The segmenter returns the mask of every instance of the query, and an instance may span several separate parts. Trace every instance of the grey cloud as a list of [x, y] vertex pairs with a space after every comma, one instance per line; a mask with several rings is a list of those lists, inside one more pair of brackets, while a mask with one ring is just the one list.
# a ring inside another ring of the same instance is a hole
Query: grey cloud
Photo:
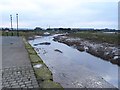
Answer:
[[[55, 3], [59, 5], [59, 6], [53, 4], [45, 3], [43, 4], [39, 2], [34, 2], [33, 4], [35, 5], [31, 5], [29, 6], [34, 6], [36, 7], [32, 7], [20, 6], [23, 8], [28, 8], [24, 10], [21, 9], [17, 11], [17, 10], [14, 11], [13, 9], [12, 13], [14, 18], [13, 20], [15, 21], [15, 14], [18, 13], [19, 13], [19, 23], [24, 23], [22, 24], [21, 24], [22, 26], [21, 27], [28, 25], [28, 27], [33, 28], [36, 26], [48, 27], [49, 25], [53, 27], [82, 27], [80, 26], [86, 27], [94, 27], [99, 28], [101, 27], [116, 28], [117, 24], [117, 22], [116, 24], [118, 14], [117, 13], [117, 3], [115, 2], [88, 2], [90, 3], [85, 2], [81, 4], [80, 1], [76, 1], [75, 5], [72, 6], [72, 4], [65, 7], [65, 4], [62, 8], [62, 4], [60, 7], [59, 3]], [[9, 23], [9, 16], [11, 13], [10, 11], [6, 11], [6, 10], [2, 12], [2, 19], [4, 23]], [[105, 25], [101, 24], [101, 22], [106, 22], [111, 23]], [[92, 22], [94, 22], [100, 22], [99, 25]], [[89, 23], [91, 22], [93, 26], [91, 26]], [[27, 25], [23, 25], [24, 24], [26, 24]], [[8, 3], [7, 4], [8, 6]], [[27, 10], [28, 9], [30, 10]]]

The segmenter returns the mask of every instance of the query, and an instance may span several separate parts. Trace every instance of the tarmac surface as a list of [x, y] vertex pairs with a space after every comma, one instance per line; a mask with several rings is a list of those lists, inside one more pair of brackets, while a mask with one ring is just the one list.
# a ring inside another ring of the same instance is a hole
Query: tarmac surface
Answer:
[[2, 87], [5, 88], [38, 88], [39, 86], [37, 82], [36, 78], [34, 74], [34, 72], [29, 59], [27, 51], [25, 48], [24, 41], [23, 43], [22, 37], [17, 37], [13, 36], [15, 37], [7, 36], [9, 37], [2, 37]]

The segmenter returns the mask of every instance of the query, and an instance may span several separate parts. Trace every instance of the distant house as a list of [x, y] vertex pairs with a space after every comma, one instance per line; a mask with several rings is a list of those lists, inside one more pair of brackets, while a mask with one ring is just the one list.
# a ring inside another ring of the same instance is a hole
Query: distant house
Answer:
[[49, 36], [51, 34], [49, 32], [45, 32], [44, 35], [45, 36]]
[[2, 28], [2, 31], [9, 32], [11, 30], [8, 28]]

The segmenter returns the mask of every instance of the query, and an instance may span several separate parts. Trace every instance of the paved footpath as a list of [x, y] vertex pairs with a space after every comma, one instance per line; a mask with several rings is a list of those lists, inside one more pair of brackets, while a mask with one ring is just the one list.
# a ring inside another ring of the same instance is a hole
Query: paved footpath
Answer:
[[34, 74], [34, 72], [29, 59], [27, 51], [25, 48], [22, 38], [23, 37], [13, 37], [9, 36], [7, 37], [3, 37], [2, 40], [2, 87], [5, 88], [38, 88], [39, 86], [37, 82], [36, 78]]

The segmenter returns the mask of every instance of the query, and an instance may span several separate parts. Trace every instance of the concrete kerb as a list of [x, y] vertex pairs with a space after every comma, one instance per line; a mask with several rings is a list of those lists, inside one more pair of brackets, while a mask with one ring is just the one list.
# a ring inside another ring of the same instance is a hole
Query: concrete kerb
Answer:
[[52, 73], [49, 69], [45, 64], [41, 58], [39, 57], [34, 49], [27, 41], [23, 36], [23, 40], [26, 48], [27, 49], [29, 58], [30, 58], [31, 64], [34, 70], [36, 78], [41, 89], [42, 88], [59, 88], [63, 89], [63, 88], [60, 84], [53, 81], [53, 78]]

